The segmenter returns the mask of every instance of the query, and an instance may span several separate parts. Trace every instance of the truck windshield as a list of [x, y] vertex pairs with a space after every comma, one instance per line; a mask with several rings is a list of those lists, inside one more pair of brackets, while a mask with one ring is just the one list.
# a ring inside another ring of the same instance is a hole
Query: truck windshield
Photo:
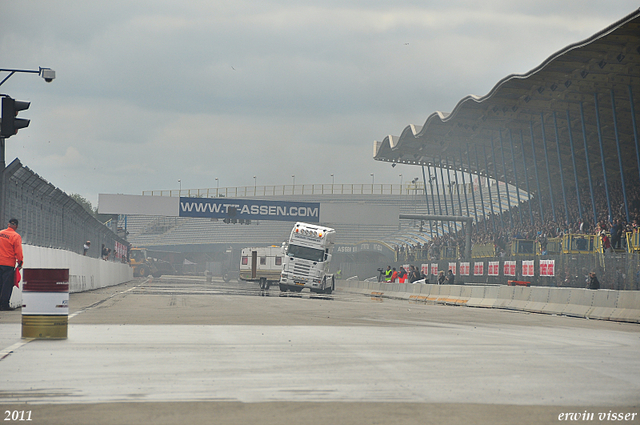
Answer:
[[288, 248], [287, 255], [290, 256], [317, 262], [321, 262], [324, 261], [324, 251], [321, 249], [311, 248], [290, 244]]

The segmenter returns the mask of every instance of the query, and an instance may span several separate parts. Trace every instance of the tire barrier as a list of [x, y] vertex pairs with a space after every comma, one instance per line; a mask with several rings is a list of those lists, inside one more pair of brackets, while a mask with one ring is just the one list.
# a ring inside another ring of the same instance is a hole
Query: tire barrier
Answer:
[[441, 285], [417, 283], [411, 284], [389, 284], [373, 282], [338, 281], [335, 288], [339, 291], [358, 293], [378, 298], [387, 298], [400, 299], [423, 303], [513, 310], [603, 320], [640, 323], [640, 291], [594, 290], [575, 288], [562, 288], [535, 286], [481, 285]]

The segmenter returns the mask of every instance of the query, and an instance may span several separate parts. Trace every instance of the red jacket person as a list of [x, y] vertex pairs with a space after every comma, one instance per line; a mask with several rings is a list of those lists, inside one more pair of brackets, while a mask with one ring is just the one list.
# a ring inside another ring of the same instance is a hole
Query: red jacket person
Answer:
[[14, 275], [16, 268], [20, 269], [23, 263], [22, 238], [16, 231], [18, 224], [18, 220], [14, 218], [9, 220], [9, 226], [0, 232], [0, 282], [1, 286], [0, 297], [0, 310], [12, 310], [9, 304], [14, 284]]

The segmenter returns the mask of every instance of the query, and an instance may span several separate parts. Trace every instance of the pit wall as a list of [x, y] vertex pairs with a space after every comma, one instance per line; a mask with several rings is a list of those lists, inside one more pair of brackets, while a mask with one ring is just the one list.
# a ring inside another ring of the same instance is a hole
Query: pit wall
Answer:
[[[133, 279], [133, 270], [127, 263], [115, 262], [84, 256], [70, 251], [27, 245], [23, 245], [24, 261], [24, 268], [69, 268], [69, 289], [70, 293], [87, 291], [120, 284]], [[14, 288], [10, 302], [11, 306], [16, 307], [22, 305], [22, 289]], [[22, 281], [19, 286], [22, 288]]]
[[426, 303], [475, 307], [496, 308], [604, 320], [640, 323], [640, 291], [593, 290], [574, 288], [540, 287], [509, 286], [503, 285], [443, 285], [412, 283], [401, 284], [397, 283], [390, 284], [352, 280], [342, 280], [335, 283], [337, 291], [359, 293], [376, 297], [386, 297]]

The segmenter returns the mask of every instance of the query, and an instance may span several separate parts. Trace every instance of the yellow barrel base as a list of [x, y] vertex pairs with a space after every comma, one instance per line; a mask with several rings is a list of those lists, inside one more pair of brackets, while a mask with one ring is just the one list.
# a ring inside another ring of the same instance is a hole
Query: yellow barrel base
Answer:
[[22, 315], [22, 338], [45, 339], [67, 339], [68, 321], [68, 316], [64, 315]]

